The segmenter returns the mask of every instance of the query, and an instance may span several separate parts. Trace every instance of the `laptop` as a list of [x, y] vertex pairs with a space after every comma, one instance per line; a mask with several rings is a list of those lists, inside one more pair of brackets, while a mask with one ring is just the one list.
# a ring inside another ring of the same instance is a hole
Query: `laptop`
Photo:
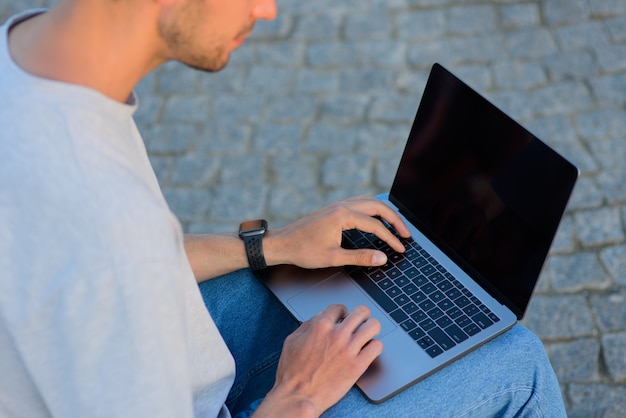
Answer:
[[371, 402], [380, 403], [510, 329], [524, 314], [579, 173], [576, 167], [438, 63], [432, 68], [390, 191], [378, 197], [400, 214], [413, 235], [403, 241], [408, 250], [403, 254], [396, 253], [373, 235], [356, 230], [344, 231], [342, 246], [378, 248], [387, 253], [389, 261], [385, 266], [372, 268], [349, 266], [316, 270], [308, 270], [286, 265], [272, 267], [258, 273], [258, 279], [269, 288], [298, 321], [305, 321], [333, 303], [345, 304], [351, 311], [356, 305], [367, 305], [383, 327], [378, 337], [384, 344], [383, 353], [357, 382], [357, 386]]

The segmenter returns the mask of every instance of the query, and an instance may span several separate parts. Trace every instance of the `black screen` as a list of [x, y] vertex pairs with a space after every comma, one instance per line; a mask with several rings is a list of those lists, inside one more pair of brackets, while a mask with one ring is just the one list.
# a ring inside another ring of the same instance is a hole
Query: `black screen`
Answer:
[[465, 270], [488, 287], [521, 318], [527, 306], [578, 174], [574, 166], [442, 67], [435, 63], [428, 80], [390, 195], [390, 200], [399, 207], [403, 214]]

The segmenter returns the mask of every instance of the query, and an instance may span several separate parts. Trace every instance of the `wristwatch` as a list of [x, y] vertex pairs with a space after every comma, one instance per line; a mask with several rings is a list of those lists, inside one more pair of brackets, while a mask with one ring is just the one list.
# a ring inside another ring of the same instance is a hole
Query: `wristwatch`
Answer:
[[247, 221], [240, 224], [239, 231], [239, 236], [244, 242], [247, 256], [250, 268], [255, 271], [266, 269], [267, 267], [264, 256], [262, 244], [262, 239], [267, 230], [267, 220], [261, 219], [259, 220]]

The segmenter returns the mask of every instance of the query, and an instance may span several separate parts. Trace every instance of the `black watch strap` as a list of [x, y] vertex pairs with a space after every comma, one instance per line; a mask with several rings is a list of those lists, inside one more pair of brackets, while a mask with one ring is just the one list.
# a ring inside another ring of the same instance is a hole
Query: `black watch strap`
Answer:
[[242, 236], [243, 239], [250, 268], [255, 271], [262, 270], [267, 267], [264, 256], [262, 244], [262, 235], [255, 235], [251, 236]]
[[257, 271], [267, 268], [263, 250], [262, 239], [267, 230], [267, 222], [262, 219], [259, 220], [243, 222], [240, 226], [239, 231], [239, 237], [243, 240], [249, 265], [252, 270]]

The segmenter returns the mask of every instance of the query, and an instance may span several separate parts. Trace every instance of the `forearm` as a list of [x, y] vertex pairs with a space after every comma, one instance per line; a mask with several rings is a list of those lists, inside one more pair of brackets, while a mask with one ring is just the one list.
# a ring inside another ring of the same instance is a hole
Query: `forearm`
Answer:
[[186, 252], [188, 258], [197, 282], [201, 282], [248, 266], [248, 262], [246, 256], [242, 240], [237, 235], [190, 234], [186, 234], [184, 244]]
[[[186, 252], [197, 282], [200, 282], [250, 266], [249, 265], [243, 241], [235, 234], [216, 235], [212, 234], [186, 234], [184, 243]], [[263, 239], [263, 245], [267, 266], [289, 262], [286, 257], [279, 255], [288, 251], [278, 249], [283, 245], [283, 239], [274, 231], [269, 231]]]

